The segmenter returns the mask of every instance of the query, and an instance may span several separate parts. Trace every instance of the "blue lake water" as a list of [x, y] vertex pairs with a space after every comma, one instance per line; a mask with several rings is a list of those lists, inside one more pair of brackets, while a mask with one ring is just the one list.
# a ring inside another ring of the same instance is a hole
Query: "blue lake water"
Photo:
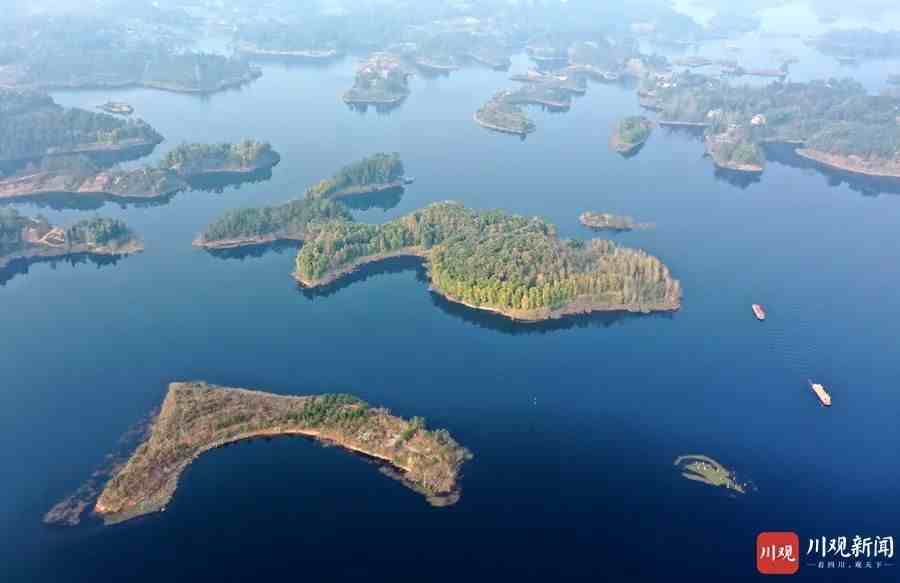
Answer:
[[[633, 91], [596, 84], [567, 114], [532, 112], [539, 130], [525, 141], [484, 131], [472, 122], [472, 113], [499, 88], [510, 85], [504, 73], [469, 68], [442, 79], [414, 79], [411, 98], [390, 115], [350, 112], [338, 97], [352, 83], [353, 61], [322, 68], [265, 66], [263, 78], [243, 89], [202, 98], [144, 90], [68, 92], [54, 95], [62, 104], [92, 107], [112, 97], [128, 102], [167, 138], [152, 158], [181, 141], [270, 140], [283, 157], [271, 180], [217, 193], [187, 191], [160, 207], [105, 205], [96, 212], [125, 219], [145, 238], [146, 252], [111, 265], [35, 264], [0, 287], [0, 468], [0, 581], [237, 581], [276, 576], [302, 580], [447, 580], [483, 575], [501, 580], [606, 578], [755, 580], [755, 537], [763, 530], [794, 530], [802, 537], [900, 535], [898, 345], [900, 314], [900, 197], [887, 187], [772, 162], [759, 182], [740, 186], [716, 175], [699, 142], [684, 134], [657, 131], [637, 157], [626, 160], [608, 151], [607, 138], [616, 118], [639, 112]], [[564, 236], [591, 236], [576, 220], [583, 210], [609, 211], [656, 223], [656, 229], [615, 236], [620, 243], [648, 250], [668, 264], [685, 289], [683, 309], [672, 316], [603, 316], [528, 327], [448, 304], [429, 294], [420, 269], [386, 269], [322, 297], [301, 293], [291, 279], [293, 250], [225, 260], [191, 248], [192, 237], [227, 208], [285, 202], [342, 165], [375, 151], [399, 151], [416, 181], [394, 208], [358, 212], [359, 220], [381, 222], [442, 199], [548, 218]], [[161, 401], [168, 381], [191, 379], [297, 395], [340, 390], [447, 429], [476, 455], [464, 468], [462, 500], [441, 510], [357, 457], [298, 438], [253, 442], [210, 452], [188, 469], [167, 512], [113, 527], [46, 528], [42, 513], [87, 478], [126, 430]], [[688, 452], [708, 454], [755, 483], [759, 491], [737, 498], [681, 477], [671, 463]], [[816, 580], [897, 579], [900, 567], [851, 573], [803, 568], [801, 576]], [[95, 212], [26, 206], [19, 209], [65, 223]], [[809, 377], [828, 384], [836, 404], [824, 410], [806, 385]], [[766, 304], [770, 320], [759, 324], [749, 310], [752, 302]]]

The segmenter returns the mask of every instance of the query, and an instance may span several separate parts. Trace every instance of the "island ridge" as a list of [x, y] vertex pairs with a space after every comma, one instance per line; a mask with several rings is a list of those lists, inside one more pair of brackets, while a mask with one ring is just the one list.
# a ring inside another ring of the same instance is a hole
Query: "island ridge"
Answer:
[[145, 440], [104, 487], [94, 509], [108, 525], [164, 509], [174, 494], [181, 474], [192, 461], [207, 451], [233, 442], [260, 437], [296, 435], [311, 437], [385, 462], [398, 471], [406, 484], [425, 495], [432, 504], [439, 506], [455, 503], [459, 496], [459, 472], [462, 464], [473, 456], [444, 430], [427, 430], [424, 419], [415, 417], [408, 421], [393, 415], [386, 409], [373, 407], [350, 395], [285, 396], [237, 388], [229, 388], [198, 382], [172, 383]]

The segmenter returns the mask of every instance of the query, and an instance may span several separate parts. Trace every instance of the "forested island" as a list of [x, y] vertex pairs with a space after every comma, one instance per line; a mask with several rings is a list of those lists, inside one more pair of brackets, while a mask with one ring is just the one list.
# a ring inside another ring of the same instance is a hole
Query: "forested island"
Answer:
[[[454, 440], [446, 430], [428, 430], [424, 419], [417, 417], [407, 420], [396, 416], [386, 409], [374, 407], [350, 395], [285, 396], [244, 389], [222, 387], [199, 382], [171, 383], [159, 412], [149, 429], [147, 436], [123, 466], [116, 471], [101, 493], [93, 510], [109, 525], [165, 509], [175, 492], [181, 472], [204, 452], [232, 443], [253, 438], [283, 436], [307, 436], [383, 462], [399, 473], [404, 483], [424, 495], [435, 506], [445, 506], [459, 500], [459, 468], [473, 455]], [[51, 515], [66, 516], [64, 511], [51, 511]]]
[[610, 139], [610, 147], [616, 152], [624, 156], [631, 156], [637, 153], [643, 146], [649, 138], [655, 125], [652, 121], [642, 116], [632, 116], [619, 121]]
[[190, 188], [195, 181], [211, 175], [233, 177], [238, 182], [242, 176], [269, 169], [281, 159], [268, 143], [246, 140], [236, 144], [183, 144], [168, 152], [158, 165], [126, 170], [115, 166], [105, 167], [86, 154], [56, 155], [43, 157], [19, 167], [14, 173], [0, 178], [0, 198], [27, 198], [45, 194], [98, 195], [107, 198], [128, 200], [168, 198], [180, 191]]
[[0, 270], [17, 261], [29, 262], [60, 258], [82, 254], [101, 256], [118, 256], [132, 254], [140, 251], [144, 248], [136, 235], [120, 220], [95, 217], [79, 221], [66, 228], [51, 225], [44, 217], [31, 218], [21, 215], [14, 209], [0, 209]]
[[201, 143], [182, 144], [167, 153], [160, 163], [160, 168], [172, 171], [184, 178], [194, 178], [211, 174], [246, 174], [273, 167], [279, 163], [280, 155], [274, 151], [269, 143], [246, 139], [238, 143], [205, 144]]
[[396, 55], [380, 52], [374, 54], [357, 68], [355, 79], [353, 87], [344, 94], [343, 99], [345, 103], [352, 105], [394, 105], [404, 100], [409, 94], [408, 80], [409, 74], [402, 62]]
[[333, 221], [352, 221], [352, 216], [347, 208], [335, 201], [381, 192], [402, 189], [407, 182], [404, 166], [399, 154], [378, 153], [344, 167], [333, 176], [306, 189], [302, 200], [291, 201], [285, 204], [259, 208], [249, 208], [229, 211], [206, 228], [194, 241], [195, 246], [210, 249], [225, 249], [287, 241], [303, 241], [316, 225]]
[[518, 89], [499, 91], [484, 105], [475, 112], [474, 119], [480, 126], [496, 131], [524, 136], [536, 130], [535, 125], [527, 116], [521, 106], [536, 105], [555, 111], [566, 111], [571, 107], [573, 95], [583, 95], [586, 91], [586, 83], [584, 75], [570, 70], [561, 70], [544, 73], [531, 71], [526, 74], [512, 76], [512, 80], [523, 83]]
[[401, 188], [406, 184], [404, 165], [398, 153], [378, 153], [342, 168], [333, 177], [321, 181], [307, 190], [305, 196], [312, 198], [342, 198], [370, 194], [390, 189]]
[[583, 225], [594, 230], [603, 231], [603, 230], [624, 232], [639, 229], [646, 229], [654, 227], [651, 223], [637, 223], [631, 216], [620, 216], [607, 213], [600, 213], [592, 211], [586, 211], [580, 215], [579, 220]]
[[783, 143], [795, 146], [798, 154], [825, 166], [854, 173], [876, 176], [900, 177], [900, 133], [895, 100], [889, 96], [869, 95], [859, 82], [848, 79], [819, 80], [806, 83], [774, 82], [764, 86], [733, 85], [721, 79], [685, 73], [652, 88], [653, 105], [660, 111], [661, 125], [670, 121], [681, 125], [690, 124], [704, 129], [707, 149], [719, 167], [754, 173], [762, 172], [765, 160], [764, 148], [767, 143]]
[[302, 241], [306, 239], [310, 231], [317, 225], [331, 221], [352, 221], [352, 215], [343, 205], [327, 198], [307, 198], [283, 204], [259, 208], [247, 208], [228, 211], [208, 226], [194, 241], [194, 246], [212, 250], [219, 249], [230, 249], [247, 246], [262, 245], [287, 241]]
[[535, 131], [536, 126], [527, 116], [521, 107], [510, 103], [507, 98], [513, 92], [509, 91], [502, 91], [495, 94], [488, 102], [475, 112], [474, 117], [475, 122], [485, 128], [503, 133], [518, 135], [523, 137]]
[[318, 287], [332, 283], [363, 265], [399, 256], [423, 257], [427, 262], [432, 289], [449, 300], [474, 308], [495, 312], [515, 320], [536, 321], [598, 311], [620, 311], [643, 312], [676, 310], [680, 307], [681, 287], [659, 260], [639, 250], [621, 248], [606, 240], [580, 241], [559, 239], [553, 226], [537, 218], [526, 218], [497, 211], [474, 211], [456, 203], [446, 202], [434, 204], [384, 225], [370, 225], [337, 221], [321, 225], [305, 243], [297, 255], [295, 277], [305, 287]]
[[76, 108], [62, 108], [47, 94], [36, 92], [0, 88], [0, 162], [30, 160], [51, 156], [82, 153], [127, 155], [131, 152], [149, 150], [162, 141], [162, 136], [142, 120], [124, 120], [108, 114], [93, 112]]

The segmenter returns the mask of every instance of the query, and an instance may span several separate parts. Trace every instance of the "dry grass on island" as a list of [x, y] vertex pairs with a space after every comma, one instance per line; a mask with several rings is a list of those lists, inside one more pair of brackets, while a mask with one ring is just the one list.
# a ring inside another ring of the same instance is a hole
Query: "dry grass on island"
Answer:
[[172, 383], [158, 415], [151, 426], [146, 439], [110, 479], [97, 500], [95, 510], [108, 525], [165, 509], [174, 494], [182, 471], [195, 459], [206, 451], [231, 443], [252, 438], [296, 435], [312, 437], [385, 462], [398, 472], [404, 483], [426, 496], [433, 505], [442, 506], [454, 503], [459, 497], [459, 474], [461, 465], [473, 456], [444, 430], [427, 430], [423, 418], [402, 419], [381, 408], [375, 408], [350, 395], [285, 396], [237, 388], [226, 388], [200, 382]]
[[735, 494], [744, 494], [755, 489], [752, 483], [739, 481], [734, 472], [730, 470], [717, 461], [705, 455], [689, 454], [677, 457], [673, 465], [680, 470], [683, 478], [716, 487], [723, 488]]
[[51, 225], [47, 219], [41, 216], [35, 218], [25, 217], [12, 208], [0, 210], [0, 270], [17, 261], [29, 262], [52, 259], [82, 254], [98, 256], [123, 256], [143, 251], [143, 245], [133, 231], [121, 220], [96, 217], [79, 221], [66, 228]]

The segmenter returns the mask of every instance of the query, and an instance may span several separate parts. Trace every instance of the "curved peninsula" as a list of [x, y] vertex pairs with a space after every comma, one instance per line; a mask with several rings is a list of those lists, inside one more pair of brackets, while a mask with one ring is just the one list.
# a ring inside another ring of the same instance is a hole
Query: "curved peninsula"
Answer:
[[643, 116], [632, 116], [619, 121], [610, 139], [610, 148], [623, 156], [628, 157], [635, 155], [644, 145], [649, 138], [655, 125], [652, 121]]
[[134, 233], [121, 220], [102, 218], [83, 219], [67, 228], [53, 226], [43, 217], [31, 218], [21, 215], [14, 209], [0, 209], [0, 269], [4, 269], [17, 262], [32, 262], [63, 258], [78, 255], [103, 256], [120, 256], [132, 254], [143, 250], [143, 245]]
[[406, 484], [425, 495], [431, 503], [440, 506], [454, 503], [459, 497], [459, 474], [461, 465], [472, 456], [444, 430], [427, 430], [423, 418], [402, 419], [381, 408], [375, 408], [350, 395], [285, 396], [244, 389], [221, 387], [200, 382], [170, 384], [159, 413], [151, 425], [146, 440], [140, 444], [127, 462], [115, 473], [102, 491], [94, 508], [108, 525], [165, 509], [174, 494], [181, 474], [190, 463], [205, 452], [235, 442], [254, 438], [295, 435], [310, 437], [385, 462], [398, 472]]
[[379, 153], [346, 166], [330, 178], [321, 181], [305, 191], [303, 199], [269, 207], [240, 209], [229, 211], [210, 225], [194, 241], [194, 246], [212, 250], [220, 250], [251, 246], [266, 245], [279, 242], [303, 241], [316, 225], [333, 221], [353, 221], [350, 211], [337, 201], [363, 199], [368, 195], [401, 191], [411, 180], [404, 177], [405, 170], [399, 154]]
[[527, 218], [496, 211], [473, 211], [455, 202], [434, 204], [384, 225], [332, 222], [321, 225], [298, 252], [294, 277], [304, 286], [313, 288], [331, 284], [363, 265], [399, 256], [421, 257], [427, 261], [432, 290], [449, 300], [477, 309], [491, 311], [515, 320], [531, 322], [600, 311], [628, 311], [633, 312], [672, 311], [680, 308], [681, 288], [662, 261], [639, 250], [622, 248], [605, 239], [586, 242], [559, 239], [553, 226], [538, 218]]

